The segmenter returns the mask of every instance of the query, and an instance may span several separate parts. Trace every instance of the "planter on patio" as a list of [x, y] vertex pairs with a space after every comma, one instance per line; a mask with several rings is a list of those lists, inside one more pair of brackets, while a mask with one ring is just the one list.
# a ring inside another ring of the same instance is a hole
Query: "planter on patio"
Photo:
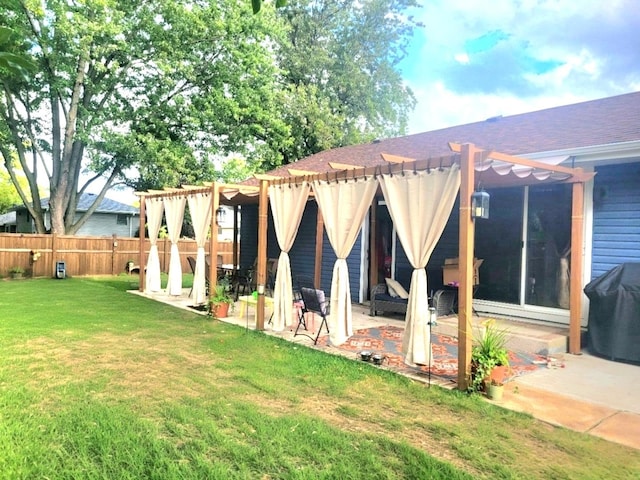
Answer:
[[503, 397], [504, 389], [504, 383], [498, 383], [494, 381], [491, 381], [486, 383], [487, 394], [488, 398], [497, 401], [501, 401]]

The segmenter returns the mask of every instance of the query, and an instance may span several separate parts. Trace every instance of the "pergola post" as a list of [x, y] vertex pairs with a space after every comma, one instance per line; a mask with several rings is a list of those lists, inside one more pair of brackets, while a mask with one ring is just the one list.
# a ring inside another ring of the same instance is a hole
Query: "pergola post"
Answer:
[[315, 288], [320, 288], [321, 282], [322, 260], [323, 255], [322, 253], [323, 249], [323, 245], [324, 223], [322, 213], [318, 206], [317, 211], [316, 238], [315, 262], [314, 267], [314, 284]]
[[145, 204], [145, 196], [143, 195], [139, 198], [140, 204], [140, 216], [139, 239], [139, 291], [144, 291], [145, 285], [145, 281], [146, 273], [145, 268], [146, 264], [145, 253], [145, 219], [146, 215]]
[[369, 248], [370, 254], [369, 263], [370, 267], [369, 274], [369, 292], [371, 292], [373, 288], [378, 282], [378, 259], [377, 230], [378, 228], [376, 215], [377, 213], [377, 201], [375, 197], [373, 203], [370, 208], [370, 244]]
[[569, 353], [574, 354], [580, 354], [581, 350], [581, 342], [580, 333], [581, 329], [582, 297], [583, 258], [584, 216], [584, 182], [572, 183], [572, 204], [571, 227], [571, 246], [570, 269], [570, 317], [569, 340]]
[[256, 308], [257, 310], [257, 319], [256, 330], [264, 330], [264, 318], [266, 273], [267, 245], [267, 227], [268, 205], [268, 193], [269, 181], [264, 179], [260, 181], [259, 205], [258, 228], [257, 282], [257, 288], [258, 296]]
[[472, 144], [463, 144], [461, 151], [461, 159], [460, 168], [461, 172], [459, 226], [459, 270], [460, 280], [458, 292], [458, 388], [462, 391], [467, 390], [471, 380], [472, 325], [472, 307], [474, 244], [474, 225], [471, 215], [471, 195], [474, 190], [474, 160], [477, 149]]
[[209, 300], [214, 296], [217, 283], [217, 264], [218, 242], [217, 210], [219, 206], [219, 188], [217, 183], [213, 182], [211, 186], [211, 221], [210, 250], [209, 273]]

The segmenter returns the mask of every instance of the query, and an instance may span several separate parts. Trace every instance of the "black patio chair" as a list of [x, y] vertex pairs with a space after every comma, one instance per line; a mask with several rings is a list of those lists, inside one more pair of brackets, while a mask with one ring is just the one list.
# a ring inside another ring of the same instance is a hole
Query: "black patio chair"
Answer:
[[[294, 337], [298, 335], [303, 335], [313, 340], [316, 345], [324, 324], [328, 334], [329, 330], [327, 320], [327, 316], [330, 312], [329, 300], [326, 299], [324, 291], [318, 289], [305, 287], [299, 288], [302, 299], [301, 311], [298, 325], [294, 333]], [[307, 322], [305, 316], [307, 313], [318, 314], [322, 319], [315, 338], [311, 335], [299, 331], [301, 326], [307, 331]]]
[[244, 295], [251, 294], [253, 290], [253, 284], [254, 270], [251, 268], [242, 268], [237, 271], [234, 277], [233, 282], [233, 288], [235, 291], [235, 300], [237, 301], [241, 293]]

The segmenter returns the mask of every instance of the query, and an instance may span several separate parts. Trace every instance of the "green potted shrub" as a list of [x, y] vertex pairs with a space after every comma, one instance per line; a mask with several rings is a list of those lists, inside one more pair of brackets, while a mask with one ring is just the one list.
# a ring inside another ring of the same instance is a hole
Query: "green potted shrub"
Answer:
[[13, 266], [9, 271], [11, 278], [22, 278], [25, 272], [25, 271], [22, 267], [18, 266]]
[[230, 306], [233, 304], [233, 297], [230, 291], [230, 284], [228, 279], [226, 276], [218, 280], [212, 295], [209, 300], [209, 313], [215, 318], [223, 318], [227, 317]]
[[485, 382], [493, 382], [496, 384], [502, 384], [507, 374], [509, 367], [508, 351], [506, 347], [507, 331], [503, 329], [498, 328], [494, 319], [489, 319], [483, 325], [483, 329], [481, 337], [476, 339], [472, 348], [471, 363], [471, 370], [472, 374], [470, 390], [476, 392], [485, 390]]

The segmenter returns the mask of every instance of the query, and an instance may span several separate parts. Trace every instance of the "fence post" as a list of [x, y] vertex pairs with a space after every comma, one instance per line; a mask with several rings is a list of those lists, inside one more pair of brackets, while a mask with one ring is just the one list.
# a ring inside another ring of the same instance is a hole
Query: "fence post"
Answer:
[[116, 249], [118, 245], [117, 238], [116, 234], [112, 234], [112, 243], [111, 264], [111, 275], [115, 275], [115, 261]]
[[54, 231], [51, 234], [51, 271], [53, 272], [52, 276], [55, 278], [56, 267], [57, 247], [57, 235]]

